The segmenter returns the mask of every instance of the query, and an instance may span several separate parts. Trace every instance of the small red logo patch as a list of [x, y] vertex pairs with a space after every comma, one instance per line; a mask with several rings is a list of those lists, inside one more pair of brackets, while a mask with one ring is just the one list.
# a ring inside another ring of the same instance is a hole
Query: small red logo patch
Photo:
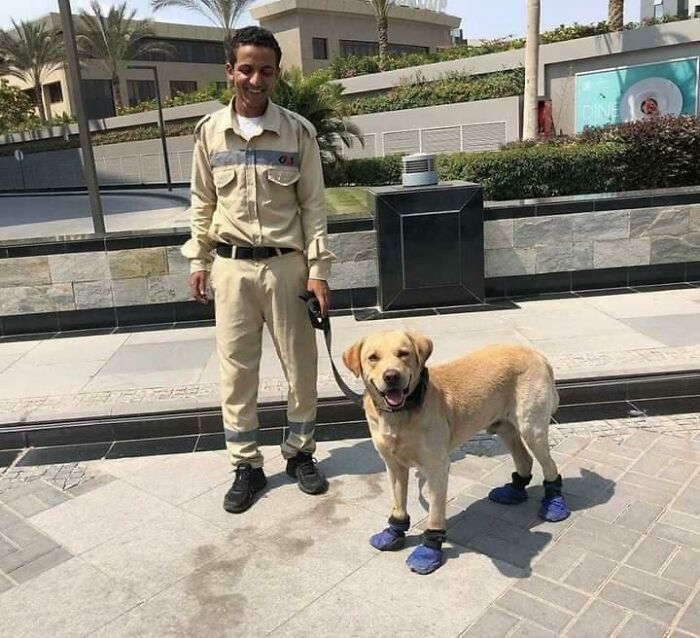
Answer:
[[279, 158], [279, 163], [283, 165], [287, 165], [290, 166], [294, 164], [294, 157], [290, 155], [281, 155]]

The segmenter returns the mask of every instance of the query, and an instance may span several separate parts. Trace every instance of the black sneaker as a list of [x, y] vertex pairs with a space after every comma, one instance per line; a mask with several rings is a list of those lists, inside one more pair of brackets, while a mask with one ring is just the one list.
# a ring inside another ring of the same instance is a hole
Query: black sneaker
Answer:
[[256, 493], [260, 492], [266, 486], [267, 481], [262, 468], [257, 468], [253, 469], [248, 463], [237, 466], [235, 470], [236, 476], [233, 484], [226, 494], [224, 500], [224, 509], [231, 513], [240, 513], [248, 509], [253, 504]]
[[311, 454], [299, 452], [295, 456], [287, 460], [286, 473], [292, 478], [296, 479], [301, 490], [306, 493], [315, 495], [324, 493], [328, 488], [328, 482], [318, 468]]

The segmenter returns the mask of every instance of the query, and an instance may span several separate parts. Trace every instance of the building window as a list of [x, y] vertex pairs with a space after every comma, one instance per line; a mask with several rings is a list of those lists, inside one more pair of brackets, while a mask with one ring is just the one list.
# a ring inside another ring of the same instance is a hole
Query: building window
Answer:
[[328, 53], [327, 38], [314, 37], [312, 40], [313, 54], [313, 59], [318, 60], [328, 60]]
[[229, 87], [228, 82], [224, 81], [216, 81], [215, 84], [217, 91], [224, 91], [228, 89]]
[[22, 92], [29, 97], [33, 106], [37, 108], [38, 105], [35, 92], [33, 88], [31, 89], [23, 89]]
[[[379, 54], [379, 45], [375, 42], [362, 41], [340, 40], [340, 57], [347, 57], [352, 56], [361, 57], [374, 56]], [[395, 56], [414, 53], [429, 53], [429, 47], [389, 43], [390, 54]]]
[[53, 104], [63, 102], [63, 97], [61, 83], [57, 81], [46, 85], [48, 89], [50, 103]]
[[226, 60], [225, 50], [221, 41], [196, 41], [172, 39], [158, 39], [151, 39], [151, 40], [168, 45], [172, 50], [172, 54], [168, 55], [161, 53], [151, 52], [140, 55], [137, 59], [144, 61], [160, 61], [169, 62], [214, 64], [221, 65], [225, 64]]
[[172, 98], [179, 94], [186, 94], [195, 92], [197, 89], [197, 81], [170, 81], [170, 93]]
[[156, 86], [154, 81], [150, 80], [127, 80], [127, 87], [129, 103], [129, 106], [134, 106], [140, 102], [155, 99], [156, 97]]

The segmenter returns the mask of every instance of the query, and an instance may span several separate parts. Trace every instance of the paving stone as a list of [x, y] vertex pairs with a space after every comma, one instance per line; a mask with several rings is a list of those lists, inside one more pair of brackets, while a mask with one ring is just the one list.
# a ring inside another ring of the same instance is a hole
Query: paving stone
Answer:
[[700, 535], [700, 518], [686, 513], [672, 510], [663, 513], [658, 522], [678, 527], [695, 533]]
[[629, 528], [639, 532], [645, 532], [654, 522], [662, 511], [662, 507], [641, 501], [635, 501], [614, 521], [616, 525]]
[[646, 265], [650, 264], [651, 252], [651, 241], [647, 238], [637, 238], [633, 239], [626, 239], [607, 241], [594, 241], [594, 269], [629, 266]]
[[555, 638], [556, 634], [539, 626], [525, 622], [521, 622], [520, 624], [514, 632], [507, 637], [509, 638]]
[[12, 588], [15, 584], [7, 578], [7, 577], [2, 574], [0, 574], [0, 593]]
[[536, 247], [536, 272], [540, 273], [563, 272], [581, 270], [590, 270], [593, 266], [593, 246], [592, 242], [585, 242], [583, 243], [575, 243], [564, 245], [560, 244], [554, 245], [540, 246]]
[[673, 498], [674, 494], [672, 494], [667, 491], [661, 491], [655, 488], [649, 486], [643, 487], [636, 482], [630, 482], [627, 478], [627, 473], [622, 478], [618, 479], [615, 488], [616, 493], [630, 496], [637, 500], [650, 503], [664, 507], [668, 505]]
[[573, 617], [568, 612], [525, 595], [513, 590], [509, 590], [497, 601], [497, 605], [507, 610], [520, 617], [531, 620], [556, 632], [560, 632], [570, 621]]
[[685, 603], [692, 590], [689, 588], [669, 580], [648, 574], [644, 572], [623, 565], [615, 575], [613, 580], [631, 587], [642, 588], [647, 593], [681, 605]]
[[595, 592], [610, 574], [615, 567], [616, 563], [607, 559], [591, 554], [586, 554], [582, 561], [568, 574], [564, 580], [566, 584], [589, 593]]
[[18, 515], [8, 509], [4, 505], [0, 504], [0, 531], [8, 527], [12, 526], [16, 524], [22, 520]]
[[652, 237], [650, 246], [651, 258], [650, 263], [654, 264], [667, 263], [683, 262], [687, 261], [691, 262], [700, 260], [700, 232], [687, 233], [684, 237]]
[[518, 219], [514, 220], [514, 246], [522, 248], [526, 248], [551, 244], [552, 245], [571, 244], [573, 240], [574, 221], [570, 216], [564, 215]]
[[6, 505], [23, 517], [28, 518], [32, 516], [48, 509], [48, 506], [32, 494], [27, 494], [29, 495], [19, 497], [10, 501], [6, 501]]
[[587, 597], [569, 588], [533, 575], [526, 579], [521, 580], [516, 583], [515, 588], [546, 601], [554, 602], [558, 605], [574, 613], [578, 612], [585, 604], [588, 600]]
[[688, 631], [696, 635], [700, 634], [700, 593], [696, 593], [691, 603], [688, 607], [679, 621], [678, 626], [680, 629]]
[[693, 472], [696, 466], [691, 462], [681, 461], [677, 459], [673, 459], [669, 464], [658, 472], [658, 476], [663, 479], [680, 483], [684, 483]]
[[665, 634], [667, 630], [667, 626], [653, 622], [640, 616], [633, 615], [624, 626], [620, 632], [616, 634], [617, 638], [664, 638]]
[[623, 610], [598, 600], [595, 600], [567, 632], [567, 636], [571, 638], [580, 638], [605, 637], [609, 636], [616, 627], [624, 620], [626, 615]]
[[561, 541], [552, 544], [542, 556], [538, 558], [533, 571], [539, 574], [555, 580], [561, 579], [571, 568], [575, 564], [580, 560], [585, 553], [584, 549]]
[[662, 523], [657, 523], [650, 529], [649, 534], [657, 538], [661, 538], [696, 550], [700, 550], [700, 534]]
[[11, 577], [18, 583], [24, 583], [47, 571], [71, 558], [71, 554], [61, 547], [56, 548], [42, 555], [18, 568], [10, 573]]
[[536, 251], [530, 248], [520, 249], [503, 248], [503, 249], [484, 250], [484, 265], [486, 277], [493, 277], [519, 275], [535, 274]]
[[697, 569], [700, 564], [700, 552], [688, 548], [682, 547], [678, 552], [671, 560], [663, 571], [661, 575], [666, 578], [682, 583], [690, 587], [694, 587], [700, 579], [700, 571]]
[[54, 541], [46, 537], [42, 538], [34, 542], [19, 549], [15, 552], [4, 556], [0, 559], [0, 570], [8, 574], [10, 574], [17, 569], [56, 549], [58, 546]]
[[678, 484], [662, 480], [657, 477], [651, 477], [640, 473], [629, 471], [624, 474], [624, 481], [627, 483], [632, 483], [640, 487], [659, 491], [671, 495], [675, 495], [678, 490]]
[[107, 266], [107, 254], [103, 251], [97, 252], [62, 254], [48, 255], [48, 261], [52, 282], [75, 282], [105, 280], [109, 278], [109, 274]]
[[695, 516], [700, 516], [700, 493], [696, 486], [689, 486], [679, 494], [673, 505], [673, 509], [682, 512]]
[[626, 562], [632, 566], [650, 573], [656, 574], [666, 562], [676, 549], [676, 545], [667, 541], [652, 537], [646, 537], [628, 558]]
[[459, 638], [502, 638], [519, 622], [518, 619], [493, 607], [488, 609], [484, 615], [465, 632]]
[[590, 438], [579, 437], [574, 435], [575, 436], [568, 436], [559, 444], [553, 449], [564, 454], [576, 455], [583, 449], [592, 443]]
[[147, 248], [112, 251], [107, 254], [112, 279], [120, 279], [134, 277], [144, 277], [164, 275], [167, 271], [165, 248]]
[[666, 623], [670, 623], [673, 619], [681, 607], [670, 603], [637, 590], [612, 582], [604, 587], [600, 594], [601, 598], [626, 608], [633, 612], [640, 613]]
[[630, 550], [639, 537], [637, 533], [593, 519], [583, 517], [576, 520], [572, 528], [565, 533], [563, 537], [569, 543], [576, 544], [604, 557], [619, 560]]

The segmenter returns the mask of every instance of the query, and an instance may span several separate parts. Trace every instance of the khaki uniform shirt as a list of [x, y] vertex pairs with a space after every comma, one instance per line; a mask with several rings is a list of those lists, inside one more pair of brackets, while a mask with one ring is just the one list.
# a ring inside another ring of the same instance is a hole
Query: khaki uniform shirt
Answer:
[[334, 255], [328, 250], [323, 174], [315, 127], [302, 117], [275, 104], [270, 101], [261, 123], [262, 132], [248, 140], [243, 136], [232, 104], [204, 118], [196, 125], [191, 186], [192, 237], [182, 248], [182, 254], [190, 260], [191, 272], [210, 269], [213, 250], [217, 241], [240, 246], [261, 246], [296, 249], [306, 253], [310, 278], [327, 280]]

